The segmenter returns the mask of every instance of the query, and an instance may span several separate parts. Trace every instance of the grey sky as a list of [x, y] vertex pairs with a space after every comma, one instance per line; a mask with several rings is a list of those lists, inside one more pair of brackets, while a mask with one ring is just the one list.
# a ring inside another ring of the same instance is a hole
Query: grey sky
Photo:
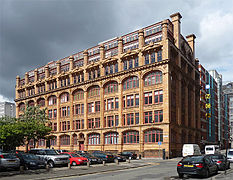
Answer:
[[172, 14], [179, 11], [183, 17], [181, 22], [182, 28], [182, 32], [183, 36], [194, 33], [197, 37], [196, 42], [196, 56], [207, 69], [217, 69], [219, 73], [223, 73], [223, 81], [233, 81], [232, 74], [233, 65], [232, 61], [233, 53], [233, 43], [232, 39], [233, 29], [233, 1], [203, 0], [144, 0], [119, 0], [115, 1], [111, 0], [0, 0], [0, 101], [5, 100], [13, 100], [15, 96], [15, 79], [16, 75], [24, 76], [24, 72], [37, 68], [46, 64], [47, 62], [60, 59], [95, 45], [100, 42], [126, 33], [168, 18]]

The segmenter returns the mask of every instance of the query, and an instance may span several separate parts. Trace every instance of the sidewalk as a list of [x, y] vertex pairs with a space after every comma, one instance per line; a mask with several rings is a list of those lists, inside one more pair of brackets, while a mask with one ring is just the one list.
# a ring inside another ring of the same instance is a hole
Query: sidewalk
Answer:
[[230, 169], [226, 171], [226, 175], [224, 172], [221, 172], [221, 174], [219, 174], [212, 179], [216, 179], [217, 180], [218, 179], [231, 180], [233, 179], [233, 169]]
[[[45, 170], [29, 171], [25, 172], [25, 174], [19, 174], [19, 173], [8, 176], [2, 177], [1, 180], [24, 180], [29, 179], [38, 180], [51, 179], [64, 177], [77, 176], [82, 176], [82, 175], [98, 173], [105, 172], [122, 170], [127, 169], [153, 165], [160, 165], [158, 164], [164, 161], [160, 159], [143, 159], [141, 160], [131, 160], [129, 164], [128, 161], [124, 162], [120, 162], [119, 165], [112, 163], [106, 164], [104, 167], [102, 164], [96, 165], [91, 165], [91, 167], [83, 166], [72, 166], [71, 170], [66, 167], [56, 168], [50, 169], [49, 173]], [[165, 160], [168, 161], [170, 160]]]

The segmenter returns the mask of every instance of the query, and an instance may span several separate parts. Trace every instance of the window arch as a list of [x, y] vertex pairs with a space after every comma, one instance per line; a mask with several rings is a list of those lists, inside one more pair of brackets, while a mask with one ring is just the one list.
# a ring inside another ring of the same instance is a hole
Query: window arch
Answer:
[[125, 80], [124, 79], [123, 86], [123, 90], [131, 89], [136, 88], [140, 87], [139, 86], [139, 80], [137, 76], [134, 76], [130, 77]]
[[126, 144], [132, 144], [139, 143], [139, 132], [137, 131], [126, 131], [128, 132], [124, 132], [123, 135], [123, 143]]
[[41, 98], [37, 100], [37, 102], [38, 106], [43, 107], [45, 106], [45, 99], [43, 98]]
[[100, 90], [99, 86], [92, 86], [92, 87], [88, 89], [88, 97], [90, 97], [99, 96], [100, 94]]
[[57, 97], [54, 95], [53, 95], [49, 97], [48, 100], [48, 105], [56, 105], [57, 101]]
[[110, 133], [106, 133], [105, 136], [105, 144], [118, 144], [118, 140], [119, 134], [116, 132], [108, 132]]
[[88, 144], [91, 145], [95, 145], [100, 144], [100, 134], [96, 133], [91, 133], [93, 134], [89, 134], [88, 137]]
[[155, 85], [161, 83], [162, 83], [162, 72], [160, 71], [154, 71], [156, 72], [152, 72], [146, 75], [144, 81], [145, 86]]
[[151, 129], [144, 132], [144, 142], [147, 143], [163, 142], [163, 130], [159, 129]]
[[116, 82], [111, 82], [109, 83], [108, 83], [105, 85], [104, 92], [106, 94], [114, 93], [118, 91], [118, 83]]
[[65, 92], [61, 94], [60, 97], [60, 102], [63, 103], [70, 101], [69, 100], [69, 94], [66, 92]]
[[70, 145], [70, 136], [68, 135], [62, 135], [64, 136], [60, 136], [60, 144], [63, 145]]
[[24, 111], [25, 109], [25, 104], [24, 103], [20, 103], [19, 106], [19, 111]]
[[32, 100], [31, 99], [28, 103], [29, 108], [30, 107], [34, 106], [34, 101]]
[[76, 90], [73, 94], [73, 100], [75, 101], [84, 99], [84, 91], [80, 89], [81, 90]]

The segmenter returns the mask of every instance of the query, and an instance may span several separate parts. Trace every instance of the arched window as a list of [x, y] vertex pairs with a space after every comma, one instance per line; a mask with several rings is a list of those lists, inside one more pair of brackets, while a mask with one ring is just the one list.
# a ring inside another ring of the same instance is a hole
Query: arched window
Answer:
[[117, 132], [108, 132], [110, 133], [106, 133], [105, 136], [105, 144], [118, 144], [118, 136], [119, 136]]
[[69, 94], [68, 93], [64, 93], [62, 94], [61, 94], [60, 98], [60, 102], [63, 103], [70, 101], [69, 100]]
[[91, 145], [95, 145], [100, 144], [100, 134], [94, 133], [89, 135], [88, 136], [88, 144]]
[[75, 133], [73, 136], [73, 144], [76, 145], [77, 145], [77, 135]]
[[123, 135], [123, 143], [126, 144], [130, 144], [139, 143], [139, 132], [137, 131], [126, 131], [128, 132], [124, 132]]
[[24, 111], [25, 109], [25, 104], [24, 103], [20, 103], [19, 105], [19, 109], [20, 111]]
[[161, 83], [162, 83], [162, 72], [160, 71], [155, 71], [157, 72], [148, 73], [150, 74], [146, 75], [144, 82], [145, 86], [155, 85]]
[[157, 129], [150, 129], [152, 130], [148, 130], [144, 132], [144, 142], [147, 143], [163, 142], [163, 130]]
[[97, 86], [93, 86], [95, 87], [91, 87], [88, 91], [88, 97], [90, 97], [99, 96], [100, 94], [100, 88]]
[[55, 95], [53, 95], [49, 97], [48, 102], [49, 105], [56, 105], [57, 101], [57, 99]]
[[132, 77], [130, 77], [125, 80], [123, 84], [123, 89], [125, 90], [129, 89], [138, 88], [139, 86], [139, 81], [138, 77], [134, 76]]
[[52, 146], [56, 146], [57, 144], [57, 138], [58, 137], [54, 136], [50, 139], [50, 145]]
[[84, 99], [84, 91], [82, 90], [78, 90], [74, 92], [73, 97], [74, 102], [75, 101]]
[[118, 83], [116, 82], [112, 82], [110, 83], [109, 83], [105, 86], [104, 90], [105, 94], [107, 94], [114, 93], [118, 91]]
[[39, 98], [37, 102], [38, 106], [43, 107], [45, 106], [45, 99], [41, 98], [40, 99]]
[[70, 145], [70, 136], [68, 135], [64, 135], [60, 137], [60, 142], [61, 146], [64, 145]]
[[32, 100], [28, 102], [28, 106], [30, 107], [34, 106], [34, 101]]

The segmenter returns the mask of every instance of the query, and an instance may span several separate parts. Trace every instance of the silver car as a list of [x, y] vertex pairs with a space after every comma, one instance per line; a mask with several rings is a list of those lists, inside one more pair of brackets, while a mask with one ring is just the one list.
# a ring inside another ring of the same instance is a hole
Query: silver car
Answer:
[[227, 154], [227, 158], [232, 164], [233, 162], [233, 149], [229, 149], [228, 153]]
[[20, 166], [20, 161], [14, 154], [8, 153], [1, 153], [0, 156], [0, 169], [2, 169], [13, 168], [18, 170]]

